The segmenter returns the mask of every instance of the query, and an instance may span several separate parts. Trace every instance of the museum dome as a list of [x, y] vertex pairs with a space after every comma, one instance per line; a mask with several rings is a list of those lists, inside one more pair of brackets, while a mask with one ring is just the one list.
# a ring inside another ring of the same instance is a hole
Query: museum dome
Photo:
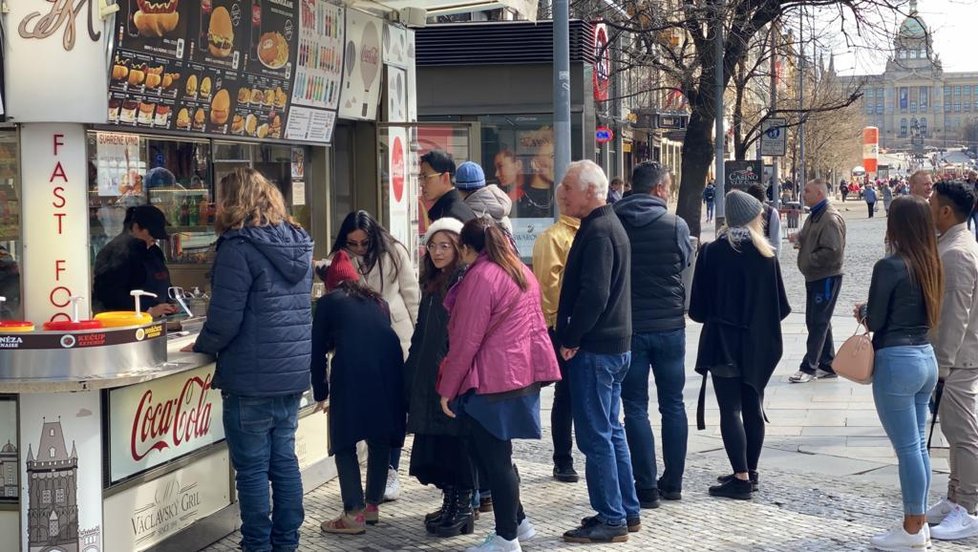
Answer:
[[901, 23], [899, 31], [899, 37], [906, 39], [927, 39], [927, 33], [926, 27], [917, 10], [917, 4], [916, 0], [910, 1], [910, 12], [907, 18]]

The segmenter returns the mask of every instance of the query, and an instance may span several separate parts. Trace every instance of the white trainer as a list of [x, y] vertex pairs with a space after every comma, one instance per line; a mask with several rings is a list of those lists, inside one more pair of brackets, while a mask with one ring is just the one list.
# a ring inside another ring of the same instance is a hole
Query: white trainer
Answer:
[[524, 520], [519, 524], [517, 532], [517, 541], [524, 542], [536, 537], [536, 532], [535, 528], [528, 518], [524, 518]]
[[523, 552], [518, 538], [509, 541], [492, 532], [486, 538], [482, 544], [476, 546], [467, 548], [465, 552]]
[[812, 381], [816, 379], [814, 375], [805, 372], [800, 370], [789, 377], [788, 381], [791, 383], [806, 383]]
[[396, 470], [389, 467], [387, 481], [383, 498], [384, 502], [394, 501], [398, 499], [400, 494], [400, 487], [398, 474]]
[[945, 497], [926, 511], [926, 520], [929, 525], [939, 525], [944, 519], [958, 505]]
[[961, 505], [956, 505], [940, 524], [931, 528], [931, 534], [933, 539], [940, 540], [956, 540], [978, 536], [978, 517], [970, 515]]
[[910, 534], [905, 531], [901, 523], [899, 526], [881, 535], [872, 537], [870, 542], [872, 547], [878, 550], [886, 552], [925, 552], [927, 548], [927, 533], [923, 528], [915, 534]]

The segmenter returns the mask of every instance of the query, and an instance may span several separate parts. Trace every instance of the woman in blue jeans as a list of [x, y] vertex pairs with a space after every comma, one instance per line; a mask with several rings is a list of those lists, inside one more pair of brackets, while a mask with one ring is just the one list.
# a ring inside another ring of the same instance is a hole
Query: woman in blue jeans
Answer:
[[938, 323], [943, 292], [943, 277], [931, 213], [927, 201], [914, 196], [901, 196], [892, 202], [887, 228], [887, 239], [893, 253], [877, 262], [874, 268], [867, 304], [856, 305], [854, 315], [874, 333], [875, 364], [873, 382], [873, 394], [878, 415], [898, 457], [904, 516], [903, 524], [870, 540], [875, 549], [886, 551], [923, 550], [930, 544], [930, 534], [926, 523], [927, 493], [930, 486], [931, 469], [925, 433], [928, 404], [938, 378], [937, 362], [927, 334]]

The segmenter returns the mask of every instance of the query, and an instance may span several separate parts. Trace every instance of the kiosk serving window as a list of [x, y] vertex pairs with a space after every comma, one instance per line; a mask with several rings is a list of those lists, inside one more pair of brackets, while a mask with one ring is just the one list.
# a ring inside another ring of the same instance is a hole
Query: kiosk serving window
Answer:
[[15, 131], [0, 131], [0, 295], [7, 299], [0, 308], [0, 319], [22, 319], [20, 264], [22, 252], [20, 184], [19, 175], [17, 135]]
[[167, 217], [170, 239], [160, 244], [164, 251], [174, 284], [189, 288], [196, 286], [204, 289], [208, 287], [207, 273], [214, 256], [216, 203], [221, 197], [220, 180], [237, 168], [254, 168], [279, 187], [293, 216], [305, 227], [310, 227], [309, 204], [303, 178], [305, 171], [305, 149], [300, 147], [224, 141], [176, 139], [131, 133], [91, 132], [89, 138], [90, 178], [89, 183], [90, 232], [91, 236], [90, 256], [92, 264], [99, 250], [122, 231], [126, 208], [147, 203], [158, 207]]

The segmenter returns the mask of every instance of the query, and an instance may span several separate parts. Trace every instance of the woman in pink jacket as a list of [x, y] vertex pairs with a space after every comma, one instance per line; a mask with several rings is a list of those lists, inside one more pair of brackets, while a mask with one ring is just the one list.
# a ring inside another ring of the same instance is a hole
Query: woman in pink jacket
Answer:
[[489, 218], [477, 218], [466, 223], [460, 234], [461, 256], [469, 267], [464, 277], [447, 295], [444, 305], [450, 314], [448, 329], [450, 349], [442, 363], [436, 388], [447, 416], [461, 415], [469, 438], [472, 457], [479, 458], [486, 471], [493, 498], [496, 529], [481, 546], [470, 548], [468, 552], [509, 552], [522, 550], [519, 541], [531, 538], [536, 533], [524, 514], [519, 495], [519, 480], [512, 464], [512, 439], [537, 439], [541, 437], [539, 392], [542, 384], [560, 380], [560, 373], [543, 317], [539, 285], [531, 272], [520, 260], [505, 230]]

